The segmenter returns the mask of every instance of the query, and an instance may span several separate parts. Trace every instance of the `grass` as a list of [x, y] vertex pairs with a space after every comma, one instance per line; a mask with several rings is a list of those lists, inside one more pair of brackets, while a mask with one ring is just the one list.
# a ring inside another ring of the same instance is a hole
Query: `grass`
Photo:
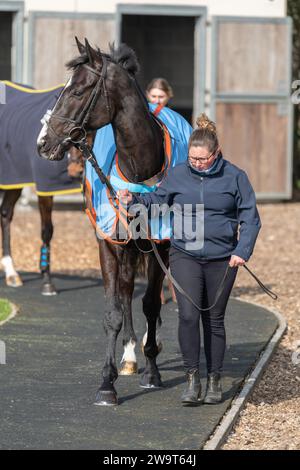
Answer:
[[5, 320], [10, 315], [11, 311], [11, 307], [9, 302], [5, 299], [0, 298], [0, 322]]

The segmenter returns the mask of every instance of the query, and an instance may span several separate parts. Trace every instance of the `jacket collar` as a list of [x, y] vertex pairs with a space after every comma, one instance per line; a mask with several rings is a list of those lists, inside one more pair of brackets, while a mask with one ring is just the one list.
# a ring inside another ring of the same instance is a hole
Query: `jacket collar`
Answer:
[[187, 166], [191, 172], [192, 173], [199, 176], [210, 176], [219, 173], [224, 163], [224, 161], [221, 151], [211, 167], [209, 172], [202, 171], [198, 170], [191, 165], [187, 159], [186, 164]]

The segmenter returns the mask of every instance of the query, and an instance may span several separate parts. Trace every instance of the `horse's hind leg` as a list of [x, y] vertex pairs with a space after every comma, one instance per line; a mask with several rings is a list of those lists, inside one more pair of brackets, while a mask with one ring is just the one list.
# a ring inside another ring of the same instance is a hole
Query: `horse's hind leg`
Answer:
[[[161, 378], [156, 363], [156, 358], [159, 353], [161, 348], [157, 339], [157, 326], [160, 319], [161, 300], [160, 296], [164, 275], [156, 259], [152, 253], [149, 259], [148, 272], [148, 286], [143, 301], [143, 310], [147, 320], [147, 338], [144, 345], [144, 354], [146, 358], [146, 366], [139, 385], [143, 388], [158, 388], [162, 386]], [[158, 248], [164, 264], [168, 264], [168, 247], [162, 245]]]
[[56, 290], [52, 282], [50, 272], [50, 244], [53, 234], [52, 214], [53, 202], [53, 196], [39, 196], [38, 199], [41, 218], [41, 234], [43, 245], [42, 243], [40, 254], [40, 269], [42, 276], [42, 295], [56, 295]]
[[22, 285], [22, 281], [20, 277], [16, 271], [14, 267], [13, 262], [11, 255], [10, 232], [10, 226], [12, 221], [14, 210], [15, 205], [21, 195], [22, 189], [14, 189], [5, 191], [3, 199], [0, 210], [1, 216], [2, 245], [2, 258], [1, 263], [4, 269], [6, 278], [6, 284], [11, 287], [18, 287]]

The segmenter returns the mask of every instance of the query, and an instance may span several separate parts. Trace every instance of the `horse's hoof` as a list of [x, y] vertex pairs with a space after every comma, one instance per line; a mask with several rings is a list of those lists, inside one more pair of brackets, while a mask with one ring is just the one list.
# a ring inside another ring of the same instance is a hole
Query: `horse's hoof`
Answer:
[[152, 384], [148, 383], [150, 384], [144, 384], [146, 385], [140, 384], [140, 386], [139, 384], [140, 388], [147, 389], [160, 389], [164, 386], [162, 385], [156, 385]]
[[57, 292], [53, 284], [47, 283], [48, 284], [44, 284], [42, 288], [42, 295], [49, 296], [57, 295]]
[[14, 288], [22, 286], [23, 284], [22, 280], [18, 274], [14, 275], [8, 276], [6, 278], [6, 285], [10, 287], [14, 287]]
[[144, 389], [158, 389], [163, 388], [163, 384], [160, 378], [161, 377], [152, 377], [150, 380], [149, 377], [142, 377], [141, 381], [140, 382], [140, 387]]
[[119, 371], [119, 375], [127, 375], [127, 376], [136, 374], [138, 371], [137, 363], [136, 362], [128, 361], [124, 361], [121, 363], [121, 367]]
[[114, 406], [118, 405], [118, 401], [116, 393], [112, 391], [108, 391], [98, 390], [96, 397], [96, 400], [94, 404], [98, 406]]

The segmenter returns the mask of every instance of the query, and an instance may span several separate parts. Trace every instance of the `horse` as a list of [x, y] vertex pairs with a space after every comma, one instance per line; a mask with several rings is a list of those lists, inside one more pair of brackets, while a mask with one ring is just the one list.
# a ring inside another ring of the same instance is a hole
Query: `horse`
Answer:
[[[1, 263], [4, 269], [6, 284], [11, 287], [18, 287], [22, 286], [22, 280], [15, 268], [11, 253], [10, 232], [15, 206], [21, 195], [23, 187], [36, 183], [39, 209], [41, 220], [41, 232], [42, 244], [40, 250], [40, 270], [42, 277], [42, 283], [41, 294], [46, 295], [53, 295], [57, 293], [50, 274], [50, 244], [53, 234], [52, 212], [53, 206], [53, 195], [57, 193], [81, 192], [81, 186], [77, 179], [67, 175], [68, 160], [66, 155], [58, 166], [54, 167], [44, 162], [42, 166], [36, 150], [36, 139], [41, 127], [40, 119], [45, 113], [48, 107], [52, 107], [58, 95], [63, 88], [61, 85], [49, 90], [35, 90], [31, 87], [10, 82], [3, 82], [6, 86], [7, 104], [1, 104], [0, 113], [0, 188], [4, 191], [0, 207], [1, 229], [2, 235], [2, 256]], [[45, 163], [49, 168], [50, 177], [44, 178]]]
[[[110, 54], [104, 54], [90, 46], [86, 39], [84, 45], [76, 38], [80, 56], [66, 64], [72, 72], [72, 76], [61, 94], [40, 133], [37, 143], [39, 155], [51, 161], [59, 160], [69, 148], [73, 141], [88, 132], [103, 128], [110, 123], [112, 128], [118, 156], [119, 170], [127, 181], [134, 183], [146, 183], [155, 179], [155, 175], [161, 176], [165, 161], [164, 135], [161, 124], [152, 115], [138, 85], [135, 76], [138, 70], [138, 62], [134, 51], [122, 43], [116, 50], [112, 45]], [[104, 327], [107, 338], [106, 358], [102, 371], [102, 379], [96, 394], [95, 405], [112, 406], [119, 404], [115, 385], [118, 375], [116, 360], [116, 342], [124, 322], [124, 334], [123, 341], [124, 351], [123, 362], [134, 369], [136, 365], [135, 347], [137, 339], [133, 329], [131, 306], [135, 277], [140, 260], [145, 258], [144, 251], [148, 251], [147, 276], [148, 280], [145, 293], [142, 299], [143, 311], [146, 318], [147, 330], [143, 350], [146, 362], [140, 381], [140, 387], [155, 389], [163, 386], [160, 373], [157, 366], [157, 359], [160, 349], [157, 339], [157, 327], [159, 323], [161, 304], [160, 295], [164, 274], [155, 256], [149, 249], [149, 240], [143, 240], [111, 243], [108, 239], [99, 239], [99, 250], [106, 300], [106, 309], [104, 319]], [[158, 251], [164, 263], [168, 266], [169, 241], [157, 244]]]

